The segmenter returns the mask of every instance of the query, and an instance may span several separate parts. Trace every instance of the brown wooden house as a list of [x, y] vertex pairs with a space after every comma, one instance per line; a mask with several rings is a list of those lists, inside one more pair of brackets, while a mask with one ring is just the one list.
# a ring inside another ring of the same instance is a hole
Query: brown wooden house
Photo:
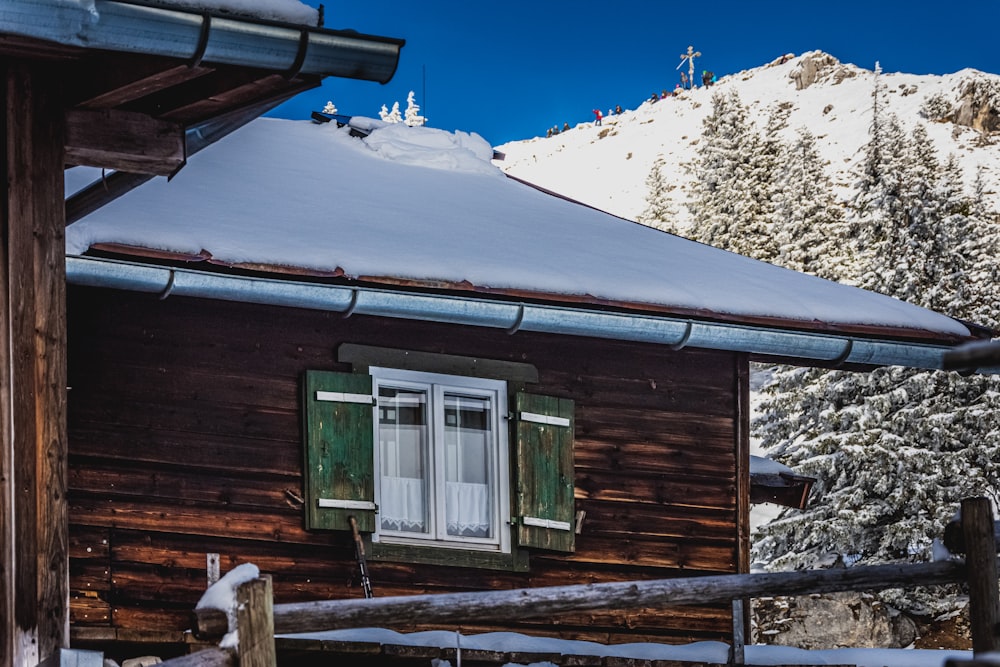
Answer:
[[[299, 92], [318, 86], [326, 75], [386, 82], [394, 73], [403, 41], [323, 28], [297, 19], [287, 21], [213, 11], [209, 0], [199, 10], [179, 7], [170, 1], [112, 0], [4, 0], [0, 7], [0, 146], [3, 196], [0, 215], [0, 425], [0, 664], [32, 667], [45, 659], [57, 659], [70, 642], [69, 559], [77, 550], [69, 535], [67, 498], [65, 225], [156, 175], [175, 175], [195, 152]], [[109, 169], [100, 185], [65, 199], [63, 169], [70, 165], [88, 165]]]
[[[535, 190], [498, 173], [473, 136], [360, 122], [353, 127], [259, 120], [200, 153], [171, 182], [154, 181], [82, 219], [67, 229], [70, 608], [74, 644], [112, 649], [116, 641], [183, 645], [190, 611], [206, 586], [207, 570], [251, 562], [272, 575], [276, 603], [363, 596], [350, 520], [364, 538], [375, 596], [543, 586], [747, 571], [750, 482], [748, 435], [749, 362], [754, 359], [859, 369], [892, 364], [939, 368], [944, 350], [973, 336], [960, 322], [885, 297], [805, 276], [674, 237]], [[672, 611], [637, 609], [455, 628], [467, 633], [501, 630], [610, 642], [726, 639], [734, 626], [729, 606]], [[426, 629], [400, 618], [395, 630]]]

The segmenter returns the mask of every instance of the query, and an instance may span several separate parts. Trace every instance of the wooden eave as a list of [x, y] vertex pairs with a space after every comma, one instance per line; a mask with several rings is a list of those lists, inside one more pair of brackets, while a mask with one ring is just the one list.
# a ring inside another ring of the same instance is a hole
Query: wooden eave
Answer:
[[764, 503], [772, 503], [801, 510], [806, 508], [810, 492], [817, 478], [793, 474], [789, 472], [769, 473], [755, 473], [751, 470], [750, 477], [750, 500], [751, 504]]
[[158, 56], [89, 50], [20, 36], [0, 35], [0, 57], [52, 63], [53, 75], [61, 78], [67, 126], [66, 166], [92, 166], [134, 174], [170, 176], [183, 167], [191, 150], [186, 139], [187, 131], [226, 116], [238, 116], [240, 111], [251, 109], [233, 129], [297, 94], [320, 85], [321, 75], [281, 72]]

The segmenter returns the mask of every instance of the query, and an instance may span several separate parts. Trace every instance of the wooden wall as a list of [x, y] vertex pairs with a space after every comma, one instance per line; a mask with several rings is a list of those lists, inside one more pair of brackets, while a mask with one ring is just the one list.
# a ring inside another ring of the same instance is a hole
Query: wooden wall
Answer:
[[[627, 580], [737, 571], [741, 566], [737, 462], [745, 456], [741, 393], [746, 364], [741, 355], [566, 337], [384, 319], [261, 306], [73, 287], [69, 293], [69, 460], [72, 621], [75, 627], [100, 626], [149, 631], [188, 628], [188, 614], [206, 586], [206, 553], [220, 553], [222, 572], [249, 561], [273, 575], [276, 603], [361, 596], [350, 535], [303, 530], [300, 382], [305, 369], [351, 370], [335, 361], [337, 345], [348, 342], [525, 362], [537, 366], [541, 382], [531, 390], [576, 401], [576, 503], [587, 514], [575, 555], [532, 554], [530, 573], [372, 562], [370, 568], [376, 596]], [[600, 641], [683, 641], [726, 638], [732, 631], [729, 609], [680, 609], [593, 613], [492, 627], [457, 628], [470, 633], [502, 629]]]

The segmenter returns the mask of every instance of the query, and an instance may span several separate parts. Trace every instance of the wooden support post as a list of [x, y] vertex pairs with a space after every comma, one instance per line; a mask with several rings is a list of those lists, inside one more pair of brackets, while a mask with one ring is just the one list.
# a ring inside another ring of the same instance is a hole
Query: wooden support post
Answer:
[[237, 629], [239, 634], [238, 651], [240, 667], [276, 667], [276, 653], [274, 635], [273, 601], [272, 580], [269, 574], [243, 584], [237, 590]]
[[57, 74], [46, 66], [9, 59], [0, 62], [0, 222], [0, 417], [0, 610], [0, 664], [18, 667], [33, 667], [69, 643], [69, 617], [66, 398], [66, 328], [64, 220], [64, 115], [59, 96], [61, 85]]
[[961, 505], [962, 529], [965, 545], [970, 605], [970, 613], [973, 648], [975, 655], [987, 652], [1000, 651], [1000, 635], [997, 630], [1000, 619], [1000, 588], [998, 588], [997, 547], [994, 537], [992, 506], [987, 498], [972, 498], [963, 500]]
[[732, 601], [733, 619], [733, 636], [730, 654], [730, 664], [735, 665], [741, 665], [745, 664], [745, 643], [744, 620], [744, 601], [741, 599], [736, 599]]

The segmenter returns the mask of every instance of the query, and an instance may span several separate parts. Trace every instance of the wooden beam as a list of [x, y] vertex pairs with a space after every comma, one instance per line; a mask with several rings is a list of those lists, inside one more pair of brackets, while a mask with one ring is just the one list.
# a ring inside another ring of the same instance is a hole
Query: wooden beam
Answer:
[[202, 66], [190, 66], [173, 59], [136, 56], [124, 65], [119, 54], [86, 60], [82, 65], [88, 74], [80, 78], [84, 87], [73, 95], [80, 101], [75, 104], [76, 108], [103, 109], [117, 107], [208, 74], [214, 72], [213, 68]]
[[288, 79], [279, 74], [269, 74], [264, 76], [250, 77], [243, 73], [241, 79], [231, 75], [229, 78], [217, 77], [212, 81], [219, 89], [208, 94], [203, 90], [188, 95], [187, 100], [179, 94], [169, 101], [170, 106], [159, 116], [165, 119], [185, 122], [189, 124], [213, 117], [232, 109], [254, 105], [269, 101], [284, 101], [302, 92], [319, 86], [322, 80], [317, 77], [308, 77], [304, 76]]
[[0, 188], [4, 188], [3, 195], [0, 199], [0, 665], [13, 665], [16, 641], [14, 627], [16, 584], [14, 576], [14, 564], [16, 556], [16, 545], [14, 537], [16, 514], [13, 501], [15, 488], [12, 474], [14, 459], [12, 415], [8, 407], [12, 405], [12, 360], [10, 347], [9, 254], [8, 250], [9, 218], [6, 186], [8, 167], [8, 156], [7, 81], [8, 76], [7, 68], [0, 66], [0, 133]]
[[331, 600], [273, 605], [275, 634], [310, 632], [357, 627], [392, 627], [400, 623], [413, 624], [470, 623], [546, 617], [558, 614], [605, 609], [649, 608], [728, 603], [733, 599], [775, 595], [793, 595], [842, 591], [871, 590], [910, 586], [950, 583], [965, 580], [965, 564], [946, 561], [914, 564], [895, 564], [841, 569], [711, 576], [463, 593], [418, 595], [368, 599]]
[[66, 132], [65, 155], [66, 164], [102, 167], [142, 174], [171, 175], [185, 164], [185, 128], [177, 123], [155, 119], [144, 114], [115, 110], [98, 110], [70, 109], [65, 114]]
[[95, 181], [70, 197], [65, 201], [66, 219], [66, 225], [70, 225], [156, 177], [151, 174], [138, 174], [121, 171], [115, 171], [103, 179]]
[[[66, 224], [70, 225], [152, 179], [154, 175], [117, 171], [95, 182], [66, 199]], [[262, 103], [231, 111], [221, 116], [205, 121], [186, 131], [186, 153], [189, 157], [262, 115], [279, 104], [282, 100], [268, 100]]]
[[69, 644], [69, 610], [66, 401], [66, 325], [63, 181], [64, 114], [58, 91], [62, 88], [57, 73], [43, 66], [8, 60], [3, 75], [3, 159], [3, 233], [0, 237], [2, 312], [5, 329], [0, 360], [0, 392], [9, 415], [0, 426], [3, 438], [2, 502], [3, 530], [0, 534], [0, 560], [4, 560], [0, 625], [3, 629], [0, 663], [17, 667], [32, 667]]

